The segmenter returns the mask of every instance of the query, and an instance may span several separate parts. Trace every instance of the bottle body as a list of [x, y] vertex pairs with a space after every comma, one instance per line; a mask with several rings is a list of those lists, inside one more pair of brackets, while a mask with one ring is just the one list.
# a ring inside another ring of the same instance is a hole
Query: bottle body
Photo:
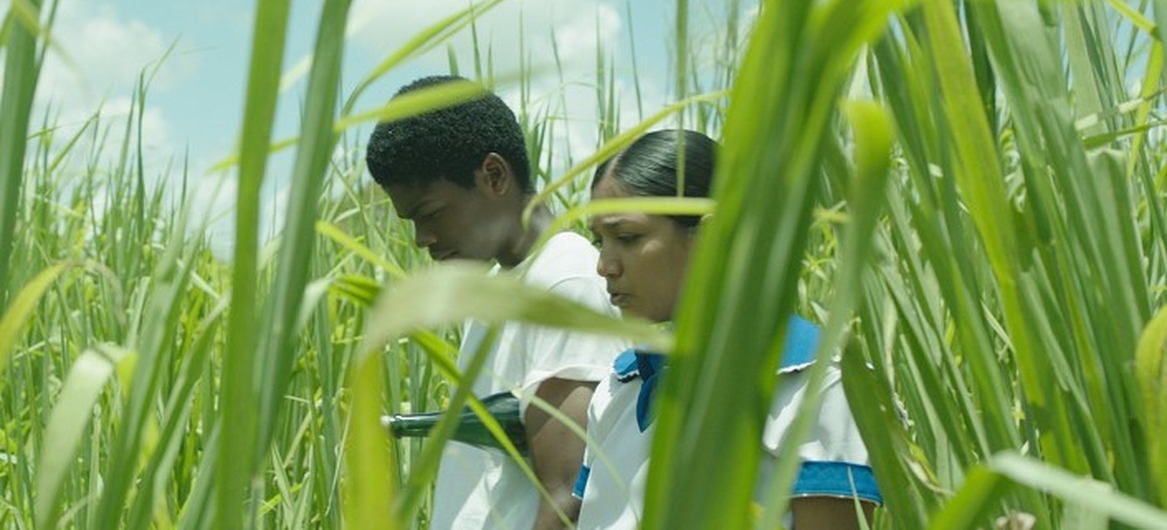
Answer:
[[[528, 454], [527, 439], [521, 416], [519, 399], [509, 392], [502, 392], [480, 399], [488, 412], [493, 416], [516, 449], [524, 456]], [[427, 436], [440, 419], [443, 412], [382, 416], [382, 422], [396, 438]], [[466, 407], [458, 419], [458, 424], [450, 439], [482, 447], [501, 449], [503, 448], [478, 417], [470, 408]]]

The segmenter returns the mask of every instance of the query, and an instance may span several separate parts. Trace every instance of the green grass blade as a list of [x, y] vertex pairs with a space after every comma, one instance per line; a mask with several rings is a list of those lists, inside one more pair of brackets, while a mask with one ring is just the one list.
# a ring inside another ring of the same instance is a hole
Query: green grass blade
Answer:
[[506, 0], [489, 0], [486, 2], [473, 4], [454, 14], [423, 30], [373, 69], [358, 85], [353, 91], [344, 107], [343, 114], [347, 115], [359, 96], [377, 80], [397, 66], [409, 59], [426, 52], [448, 40], [453, 35], [472, 24], [475, 19]]
[[304, 140], [298, 146], [274, 283], [261, 327], [270, 331], [262, 334], [257, 350], [262, 367], [256, 385], [259, 392], [259, 424], [255, 458], [261, 462], [271, 442], [289, 381], [291, 369], [298, 359], [287, 353], [301, 330], [297, 323], [307, 282], [311, 260], [304, 257], [314, 254], [315, 228], [323, 181], [337, 142], [337, 136], [333, 132], [342, 60], [344, 27], [350, 4], [350, 0], [332, 0], [325, 3], [321, 16], [300, 137]]
[[240, 147], [240, 164], [235, 229], [235, 248], [231, 282], [233, 293], [227, 331], [227, 345], [224, 351], [221, 393], [223, 406], [220, 417], [223, 426], [218, 451], [231, 458], [219, 458], [217, 471], [215, 525], [221, 527], [239, 527], [244, 521], [246, 492], [250, 489], [258, 464], [253, 450], [258, 434], [255, 382], [258, 364], [255, 354], [259, 341], [255, 331], [257, 324], [256, 307], [258, 295], [257, 260], [260, 192], [267, 161], [267, 149], [272, 133], [290, 5], [289, 0], [262, 0], [257, 4]]
[[[1164, 347], [1167, 343], [1167, 308], [1160, 310], [1145, 328], [1137, 349], [1135, 370], [1141, 391], [1142, 411], [1142, 420], [1144, 431], [1148, 435], [1147, 448], [1149, 467], [1159, 487], [1159, 501], [1161, 506], [1167, 506], [1167, 438], [1153, 433], [1163, 433], [1167, 428], [1167, 363], [1164, 363]], [[1141, 455], [1131, 455], [1136, 459]]]
[[[822, 155], [840, 94], [860, 46], [878, 36], [893, 2], [841, 3], [774, 2], [764, 5], [732, 96], [714, 194], [719, 207], [698, 241], [688, 275], [699, 280], [689, 282], [677, 321], [679, 358], [662, 391], [645, 507], [644, 528], [743, 528], [749, 526], [749, 507], [758, 465], [761, 418], [766, 416], [786, 320], [794, 306], [799, 259], [805, 247]], [[726, 456], [711, 460], [711, 453]]]
[[[667, 334], [642, 321], [616, 319], [570, 302], [545, 290], [526, 286], [518, 279], [499, 276], [488, 276], [485, 266], [468, 263], [446, 263], [421, 272], [394, 285], [382, 295], [370, 314], [369, 328], [358, 350], [370, 351], [390, 340], [416, 330], [463, 322], [471, 318], [491, 326], [513, 321], [564, 328], [585, 332], [617, 335], [667, 351], [670, 341]], [[424, 306], [411, 303], [423, 299], [428, 301]], [[415, 306], [406, 315], [400, 308]]]
[[1005, 478], [982, 466], [978, 466], [971, 469], [959, 492], [951, 499], [940, 512], [933, 515], [928, 528], [935, 530], [970, 530], [983, 527], [988, 520], [992, 519], [999, 501], [1004, 496], [1009, 484]]
[[30, 282], [22, 288], [0, 319], [0, 375], [8, 366], [8, 360], [13, 350], [19, 341], [23, 330], [41, 298], [50, 287], [52, 283], [71, 266], [67, 263], [59, 263], [42, 271]]
[[1003, 453], [994, 456], [988, 463], [989, 469], [1023, 486], [1047, 492], [1067, 502], [1092, 511], [1135, 528], [1161, 530], [1167, 529], [1167, 513], [1130, 496], [1114, 491], [1111, 485], [1070, 473], [1062, 469], [1013, 453]]
[[115, 373], [115, 367], [123, 362], [133, 364], [133, 359], [129, 352], [116, 347], [106, 345], [87, 350], [75, 361], [64, 383], [46, 430], [46, 445], [42, 451], [42, 460], [38, 463], [37, 478], [37, 528], [52, 528], [57, 527], [60, 489], [68, 471], [73, 464], [83, 435], [93, 415], [96, 403], [108, 380]]
[[149, 526], [158, 512], [158, 499], [166, 499], [169, 483], [173, 479], [175, 461], [192, 413], [197, 384], [202, 381], [213, 351], [212, 345], [223, 316], [227, 311], [229, 299], [223, 297], [209, 312], [199, 325], [178, 371], [178, 375], [172, 386], [161, 415], [155, 450], [143, 470], [143, 480], [147, 485], [140, 492], [130, 513], [127, 526], [140, 528]]
[[[9, 26], [5, 52], [3, 89], [0, 93], [0, 152], [0, 306], [7, 306], [9, 266], [12, 255], [14, 231], [18, 214], [30, 116], [40, 70], [40, 63], [37, 57], [37, 35], [27, 23], [20, 23], [21, 17], [17, 17]], [[41, 0], [28, 0], [12, 3], [11, 11], [37, 22], [40, 17]]]
[[[1063, 461], [1078, 456], [1065, 445], [1071, 438], [1059, 418], [1065, 417], [1064, 405], [1046, 380], [1040, 379], [1039, 355], [1031, 328], [1026, 323], [1026, 310], [1018, 280], [1022, 274], [1018, 262], [1017, 228], [1011, 223], [1003, 175], [996, 156], [987, 156], [998, 151], [982, 109], [971, 69], [966, 61], [955, 14], [951, 5], [938, 3], [924, 3], [923, 11], [928, 29], [929, 45], [935, 52], [934, 64], [939, 76], [943, 110], [947, 120], [956, 130], [947, 133], [953, 138], [953, 175], [977, 232], [983, 243], [997, 286], [1012, 345], [1020, 365], [1028, 403], [1039, 424], [1060, 427], [1057, 436], [1050, 431], [1042, 436], [1040, 446], [1053, 458]], [[997, 405], [997, 412], [987, 417], [1003, 420], [1007, 405]], [[986, 15], [978, 18], [984, 25], [993, 20]], [[1017, 446], [1019, 440], [1013, 439], [1009, 445]]]
[[911, 468], [922, 464], [911, 449], [911, 442], [894, 402], [894, 394], [886, 379], [878, 377], [855, 347], [844, 349], [841, 368], [845, 392], [854, 418], [865, 442], [876, 478], [887, 510], [893, 514], [898, 528], [924, 528], [929, 512], [935, 508], [933, 496], [920, 493], [917, 479]]
[[557, 217], [533, 248], [539, 248], [558, 232], [569, 228], [579, 221], [589, 216], [625, 212], [635, 212], [656, 215], [705, 215], [714, 213], [716, 203], [712, 199], [644, 197], [646, 198], [595, 200], [579, 206], [573, 207]]
[[156, 431], [157, 425], [153, 412], [169, 366], [176, 354], [172, 346], [177, 331], [182, 305], [179, 301], [190, 280], [189, 264], [182, 261], [184, 228], [180, 223], [171, 234], [167, 252], [162, 255], [148, 282], [149, 292], [141, 297], [141, 305], [135, 309], [135, 314], [140, 315], [140, 325], [129, 340], [128, 348], [136, 353], [137, 359], [131, 374], [118, 374], [127, 389], [122, 418], [111, 450], [110, 467], [119, 471], [110, 475], [101, 492], [100, 504], [96, 516], [100, 527], [117, 527], [123, 519], [125, 512], [132, 504], [140, 468], [151, 437]]
[[[807, 389], [821, 389], [829, 362], [844, 340], [843, 335], [855, 307], [860, 302], [862, 278], [868, 267], [873, 234], [882, 210], [885, 186], [889, 177], [890, 157], [895, 135], [891, 117], [885, 108], [873, 102], [850, 101], [845, 103], [843, 110], [853, 130], [855, 167], [854, 173], [848, 181], [848, 201], [850, 216], [840, 253], [841, 266], [836, 275], [837, 289], [830, 307], [830, 314], [816, 353], [817, 362], [809, 370]], [[770, 483], [761, 489], [760, 498], [766, 500], [762, 518], [756, 528], [773, 528], [778, 526], [788, 507], [788, 500], [800, 467], [799, 448], [810, 433], [822, 402], [823, 392], [810, 390], [799, 405], [797, 418], [785, 436]]]
[[607, 141], [592, 154], [566, 171], [564, 175], [553, 182], [549, 182], [529, 203], [524, 213], [524, 222], [528, 222], [530, 217], [538, 206], [546, 201], [557, 190], [571, 183], [582, 174], [601, 162], [610, 158], [650, 130], [653, 126], [669, 117], [681, 112], [684, 108], [694, 103], [715, 101], [724, 97], [726, 92], [721, 91], [712, 93], [693, 96], [669, 105], [649, 118], [635, 125]]

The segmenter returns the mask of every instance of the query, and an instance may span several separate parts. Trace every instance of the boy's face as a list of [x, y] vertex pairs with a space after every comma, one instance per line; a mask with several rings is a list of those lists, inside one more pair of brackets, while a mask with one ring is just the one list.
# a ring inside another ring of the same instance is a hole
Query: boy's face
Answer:
[[495, 193], [485, 175], [478, 171], [475, 176], [475, 185], [471, 188], [464, 188], [445, 179], [439, 179], [425, 186], [398, 185], [386, 189], [399, 217], [409, 220], [414, 224], [416, 245], [427, 250], [434, 260], [466, 259], [480, 261], [491, 261], [502, 251], [507, 239], [508, 214], [501, 196]]

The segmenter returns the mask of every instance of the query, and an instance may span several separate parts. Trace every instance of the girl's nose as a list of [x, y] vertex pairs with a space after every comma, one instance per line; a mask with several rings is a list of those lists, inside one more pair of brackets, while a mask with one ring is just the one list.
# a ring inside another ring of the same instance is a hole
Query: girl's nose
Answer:
[[596, 266], [597, 273], [602, 277], [607, 278], [618, 276], [621, 271], [618, 261], [608, 256], [602, 250]]

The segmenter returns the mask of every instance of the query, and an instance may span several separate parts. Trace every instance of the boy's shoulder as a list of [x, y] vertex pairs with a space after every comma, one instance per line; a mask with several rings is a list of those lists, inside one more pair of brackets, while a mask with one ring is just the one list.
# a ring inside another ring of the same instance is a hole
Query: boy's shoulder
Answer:
[[525, 281], [531, 284], [550, 288], [564, 281], [578, 278], [590, 281], [603, 281], [596, 272], [596, 263], [598, 259], [598, 253], [588, 240], [577, 233], [566, 231], [553, 236], [529, 258], [520, 272]]

